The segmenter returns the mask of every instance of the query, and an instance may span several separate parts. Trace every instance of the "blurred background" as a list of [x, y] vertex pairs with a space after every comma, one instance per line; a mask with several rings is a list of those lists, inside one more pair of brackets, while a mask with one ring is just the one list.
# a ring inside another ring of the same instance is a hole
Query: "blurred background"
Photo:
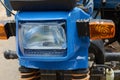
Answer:
[[[16, 46], [15, 41], [15, 37], [11, 37], [11, 38], [8, 39], [10, 40], [3, 40], [5, 41], [0, 40], [0, 80], [18, 80], [19, 78], [18, 64], [19, 64], [17, 60], [6, 60], [4, 57], [3, 52], [6, 50], [14, 50], [15, 52]], [[0, 21], [3, 20], [13, 20], [14, 18], [14, 16], [10, 17], [7, 17], [6, 14], [5, 8], [3, 7], [1, 3], [0, 4]]]

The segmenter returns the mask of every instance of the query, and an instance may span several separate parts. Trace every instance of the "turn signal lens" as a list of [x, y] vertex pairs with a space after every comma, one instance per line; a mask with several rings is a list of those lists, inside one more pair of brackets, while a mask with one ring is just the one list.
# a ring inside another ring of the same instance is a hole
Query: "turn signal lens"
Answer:
[[89, 24], [90, 26], [89, 25], [90, 29], [89, 27], [90, 31], [90, 39], [94, 40], [99, 39], [112, 38], [114, 37], [115, 33], [115, 25], [112, 20], [101, 20], [103, 19], [98, 20], [94, 19], [96, 20], [91, 20]]
[[4, 24], [0, 24], [0, 39], [2, 40], [6, 40], [7, 39], [7, 35], [5, 29]]

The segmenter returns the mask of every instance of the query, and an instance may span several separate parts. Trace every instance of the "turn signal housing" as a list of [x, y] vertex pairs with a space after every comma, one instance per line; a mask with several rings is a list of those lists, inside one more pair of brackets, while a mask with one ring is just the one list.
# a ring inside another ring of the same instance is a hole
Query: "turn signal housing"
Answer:
[[10, 37], [12, 36], [16, 36], [16, 25], [14, 21], [9, 21], [11, 20], [7, 21], [1, 21], [0, 24], [0, 40], [6, 40]]
[[90, 35], [90, 39], [93, 40], [99, 39], [112, 38], [115, 36], [115, 25], [113, 21], [111, 20], [95, 19], [94, 19], [90, 21], [89, 25]]
[[0, 23], [0, 40], [4, 40], [8, 39], [7, 34], [5, 29], [4, 24]]

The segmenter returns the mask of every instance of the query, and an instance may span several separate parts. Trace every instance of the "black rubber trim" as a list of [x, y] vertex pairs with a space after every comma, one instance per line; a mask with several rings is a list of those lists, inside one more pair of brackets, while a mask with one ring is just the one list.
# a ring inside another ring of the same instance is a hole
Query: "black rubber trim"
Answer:
[[[12, 20], [7, 20], [3, 21], [0, 21], [0, 23], [4, 24], [4, 28], [7, 38], [7, 39], [12, 36], [16, 36], [16, 25], [14, 21]], [[2, 34], [0, 34], [0, 35], [4, 35]]]
[[14, 21], [10, 21], [5, 24], [5, 29], [8, 37], [12, 36], [16, 36], [16, 23]]
[[77, 27], [76, 25], [79, 38], [81, 36], [89, 36], [90, 35], [89, 26], [89, 22], [85, 22], [77, 21], [76, 23]]

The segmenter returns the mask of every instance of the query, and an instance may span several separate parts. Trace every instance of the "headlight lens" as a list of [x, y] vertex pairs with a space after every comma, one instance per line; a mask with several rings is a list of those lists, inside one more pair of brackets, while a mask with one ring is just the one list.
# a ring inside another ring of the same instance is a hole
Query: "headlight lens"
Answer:
[[[20, 37], [22, 37], [18, 39], [22, 42], [22, 46], [24, 49], [66, 49], [66, 37], [65, 32], [62, 26], [63, 23], [60, 23], [60, 24], [53, 22], [55, 23], [51, 22], [53, 23], [25, 23], [21, 24], [20, 29]], [[22, 41], [21, 40], [22, 38]]]

